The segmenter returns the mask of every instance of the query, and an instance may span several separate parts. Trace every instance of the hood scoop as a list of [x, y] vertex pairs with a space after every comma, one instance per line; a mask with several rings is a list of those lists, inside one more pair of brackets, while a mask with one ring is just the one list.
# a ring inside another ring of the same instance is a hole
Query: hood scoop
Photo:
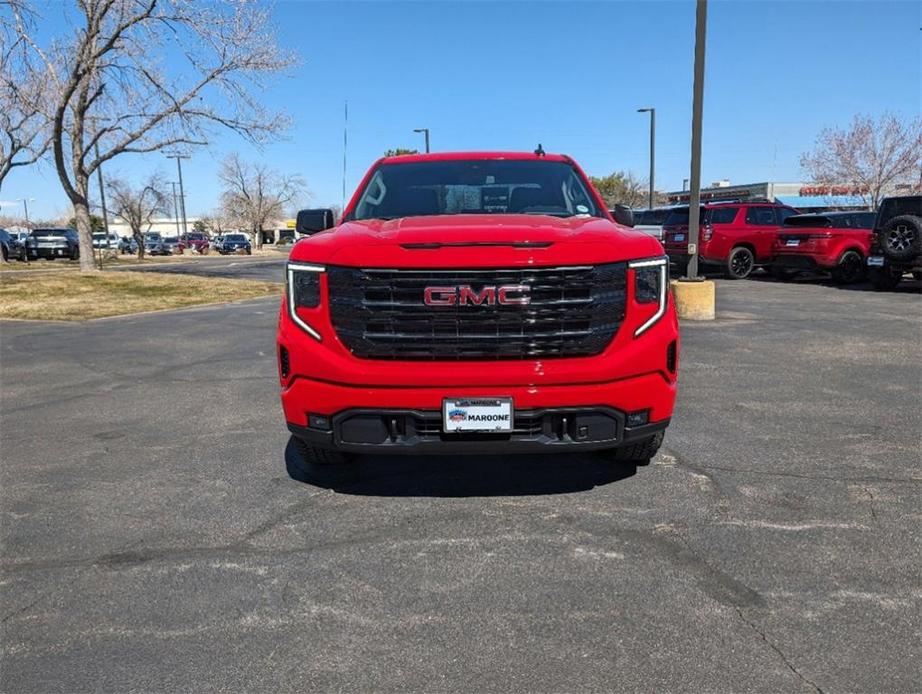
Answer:
[[434, 250], [444, 248], [490, 247], [531, 248], [546, 248], [553, 245], [553, 241], [456, 241], [454, 242], [427, 242], [405, 243], [399, 244], [402, 248], [410, 250]]

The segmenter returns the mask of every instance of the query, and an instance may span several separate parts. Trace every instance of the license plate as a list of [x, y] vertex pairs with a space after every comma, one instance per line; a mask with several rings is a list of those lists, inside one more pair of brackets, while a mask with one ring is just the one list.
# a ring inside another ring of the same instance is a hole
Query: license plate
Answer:
[[458, 398], [443, 400], [443, 428], [446, 433], [457, 432], [511, 432], [513, 425], [513, 402], [511, 398]]
[[799, 245], [799, 240], [797, 239], [788, 239], [786, 242], [786, 246], [791, 247], [795, 247]]
[[868, 266], [877, 267], [883, 267], [884, 263], [884, 258], [881, 256], [871, 256], [867, 258], [867, 262]]
[[676, 242], [682, 242], [686, 240], [686, 238], [685, 234], [675, 234], [672, 239]]

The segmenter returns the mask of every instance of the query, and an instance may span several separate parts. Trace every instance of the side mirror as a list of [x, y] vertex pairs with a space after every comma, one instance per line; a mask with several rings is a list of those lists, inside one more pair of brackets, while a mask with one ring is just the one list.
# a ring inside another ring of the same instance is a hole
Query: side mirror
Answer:
[[335, 226], [334, 214], [332, 210], [324, 208], [325, 209], [315, 209], [301, 210], [297, 213], [296, 224], [296, 230], [298, 234], [309, 235], [329, 229]]
[[617, 203], [614, 208], [610, 211], [617, 223], [623, 226], [634, 227], [634, 220], [633, 211], [628, 207]]

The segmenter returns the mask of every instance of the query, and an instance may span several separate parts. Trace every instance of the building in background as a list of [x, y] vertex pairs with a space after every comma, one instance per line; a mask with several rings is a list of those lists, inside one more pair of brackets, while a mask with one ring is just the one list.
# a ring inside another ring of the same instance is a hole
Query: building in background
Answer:
[[[762, 182], [737, 185], [731, 185], [728, 180], [721, 180], [701, 190], [701, 202], [768, 200], [784, 204], [806, 212], [816, 212], [836, 210], [867, 210], [868, 205], [863, 198], [860, 191], [847, 186], [825, 186], [803, 183]], [[690, 191], [675, 191], [666, 193], [671, 204], [689, 203]]]

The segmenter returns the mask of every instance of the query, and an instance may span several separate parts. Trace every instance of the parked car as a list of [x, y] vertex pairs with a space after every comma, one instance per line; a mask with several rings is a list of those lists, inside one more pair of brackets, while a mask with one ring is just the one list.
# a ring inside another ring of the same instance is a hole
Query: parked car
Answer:
[[127, 236], [120, 238], [118, 248], [122, 254], [136, 254], [138, 251], [138, 244], [133, 236]]
[[220, 252], [220, 249], [223, 243], [224, 236], [219, 234], [211, 238], [211, 249]]
[[228, 234], [224, 236], [221, 245], [218, 249], [221, 254], [235, 253], [242, 250], [249, 256], [252, 252], [251, 242], [245, 234]]
[[145, 253], [152, 256], [161, 255], [170, 255], [172, 251], [165, 245], [163, 236], [157, 232], [149, 232], [144, 235], [144, 243]]
[[29, 231], [12, 231], [6, 230], [10, 237], [10, 243], [9, 250], [11, 254], [8, 258], [15, 258], [24, 261], [27, 259], [26, 252], [26, 240], [29, 235]]
[[301, 453], [300, 462], [310, 465], [346, 462], [351, 453], [429, 454], [602, 451], [612, 461], [647, 461], [657, 452], [671, 416], [676, 390], [679, 334], [673, 299], [667, 288], [667, 261], [657, 240], [624, 227], [631, 215], [611, 216], [586, 176], [569, 156], [503, 152], [408, 155], [382, 159], [373, 165], [333, 233], [322, 233], [336, 225], [329, 210], [308, 210], [297, 213], [297, 232], [309, 236], [293, 246], [287, 272], [288, 287], [278, 321], [277, 351], [283, 410]]
[[874, 235], [870, 252], [867, 262], [869, 267], [869, 277], [874, 287], [879, 290], [890, 290], [895, 288], [906, 273], [911, 273], [915, 279], [922, 279], [922, 195], [885, 198], [880, 205], [874, 225]]
[[63, 257], [74, 260], [79, 258], [80, 254], [78, 233], [75, 229], [52, 227], [48, 228], [37, 228], [32, 231], [26, 241], [26, 251], [29, 259], [44, 258], [50, 260]]
[[18, 241], [6, 230], [0, 227], [0, 256], [4, 262], [18, 257]]
[[[742, 279], [747, 277], [756, 266], [770, 266], [775, 238], [786, 218], [799, 213], [795, 209], [778, 203], [743, 201], [711, 203], [702, 206], [700, 218], [699, 259], [702, 264], [721, 267], [728, 279]], [[689, 259], [688, 240], [689, 207], [685, 206], [673, 209], [663, 226], [663, 244], [670, 259], [684, 273]]]
[[774, 243], [772, 270], [776, 276], [783, 277], [801, 271], [827, 271], [838, 283], [851, 283], [859, 281], [865, 277], [865, 260], [868, 255], [873, 234], [874, 213], [848, 212], [829, 212], [831, 213], [794, 215], [787, 218]]
[[118, 249], [121, 241], [120, 237], [116, 234], [111, 232], [107, 234], [103, 232], [98, 232], [93, 234], [92, 233], [93, 247], [95, 249], [100, 249], [105, 248]]
[[663, 238], [663, 225], [674, 207], [660, 207], [662, 208], [646, 209], [634, 211], [634, 229], [651, 235], [660, 240]]
[[199, 232], [191, 232], [180, 237], [180, 242], [184, 250], [187, 249], [193, 249], [197, 252], [203, 254], [208, 254], [210, 247], [210, 243], [206, 234]]
[[184, 248], [179, 238], [175, 236], [165, 237], [162, 240], [163, 246], [167, 255], [174, 255], [183, 254]]

